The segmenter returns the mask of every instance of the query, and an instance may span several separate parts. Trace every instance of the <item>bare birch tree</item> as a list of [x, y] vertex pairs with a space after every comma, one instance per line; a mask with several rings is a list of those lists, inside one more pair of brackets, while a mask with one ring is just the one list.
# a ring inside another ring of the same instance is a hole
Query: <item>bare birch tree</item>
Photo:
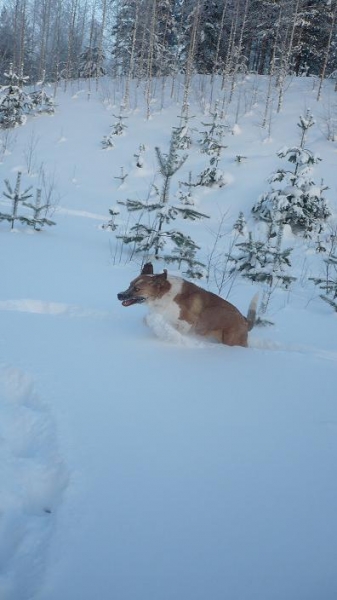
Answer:
[[331, 13], [331, 22], [329, 30], [329, 34], [328, 41], [326, 47], [325, 55], [320, 76], [320, 81], [317, 96], [317, 101], [319, 101], [321, 97], [322, 86], [325, 76], [329, 58], [330, 51], [332, 45], [333, 35], [335, 31], [337, 11], [337, 1], [335, 1], [334, 6]]

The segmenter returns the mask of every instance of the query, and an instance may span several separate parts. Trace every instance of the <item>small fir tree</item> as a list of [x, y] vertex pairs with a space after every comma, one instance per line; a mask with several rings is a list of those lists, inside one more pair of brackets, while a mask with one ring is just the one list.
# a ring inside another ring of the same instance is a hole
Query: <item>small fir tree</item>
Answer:
[[[280, 158], [285, 158], [294, 165], [293, 170], [278, 169], [269, 179], [273, 189], [262, 195], [252, 210], [255, 217], [266, 222], [270, 222], [275, 218], [285, 224], [289, 224], [293, 232], [308, 237], [322, 228], [324, 223], [331, 214], [323, 194], [326, 189], [323, 184], [317, 185], [311, 177], [312, 166], [322, 160], [305, 147], [306, 137], [309, 130], [314, 124], [313, 118], [308, 110], [305, 118], [301, 116], [298, 125], [301, 130], [300, 146], [286, 147], [277, 152]], [[275, 187], [275, 183], [282, 183], [282, 187]]]
[[143, 168], [144, 164], [144, 156], [146, 148], [144, 144], [140, 144], [139, 147], [138, 152], [134, 154], [134, 158], [136, 158], [136, 166], [139, 168]]
[[0, 128], [7, 129], [22, 125], [26, 119], [26, 115], [32, 111], [34, 106], [31, 96], [24, 91], [24, 84], [27, 83], [28, 77], [24, 76], [22, 67], [18, 76], [13, 70], [12, 64], [11, 63], [9, 71], [4, 73], [4, 77], [9, 82], [5, 85], [0, 87]]
[[233, 229], [239, 233], [239, 235], [245, 235], [247, 225], [246, 220], [242, 211], [240, 211], [237, 219], [233, 226]]
[[102, 224], [102, 229], [107, 230], [114, 231], [116, 230], [118, 226], [116, 223], [116, 217], [120, 214], [119, 211], [114, 208], [110, 208], [112, 209], [109, 209], [110, 219], [106, 223]]
[[182, 150], [186, 150], [190, 148], [192, 144], [192, 130], [188, 122], [195, 117], [194, 116], [190, 116], [187, 110], [182, 106], [181, 113], [179, 117], [180, 121], [180, 125], [174, 128], [175, 133], [176, 137], [176, 143], [177, 149]]
[[263, 285], [263, 294], [260, 306], [260, 313], [265, 314], [273, 291], [278, 287], [287, 290], [296, 278], [290, 275], [289, 271], [291, 267], [290, 258], [292, 248], [282, 249], [284, 224], [273, 221], [269, 224], [265, 240], [255, 240], [253, 236], [252, 232], [248, 232], [248, 237], [242, 242], [236, 244], [237, 251], [228, 257], [230, 262], [234, 263], [229, 271], [229, 275], [237, 274], [255, 283], [259, 283]]
[[209, 162], [209, 166], [204, 169], [200, 175], [195, 185], [198, 186], [213, 187], [217, 187], [221, 188], [227, 184], [227, 180], [223, 171], [219, 167], [220, 155], [216, 157], [211, 157]]
[[[195, 220], [208, 217], [189, 206], [171, 204], [169, 191], [172, 178], [183, 165], [188, 156], [179, 156], [177, 148], [177, 131], [173, 130], [168, 154], [163, 154], [159, 148], [155, 148], [160, 174], [162, 178], [162, 185], [160, 189], [154, 186], [155, 197], [154, 201], [127, 200], [119, 203], [126, 206], [128, 212], [139, 212], [141, 216], [140, 221], [121, 237], [126, 244], [134, 243], [137, 252], [142, 252], [147, 258], [152, 252], [155, 258], [162, 258], [168, 262], [178, 262], [179, 266], [183, 261], [188, 267], [188, 273], [192, 276], [199, 277], [201, 264], [195, 257], [198, 247], [191, 238], [180, 231], [173, 229], [166, 229], [169, 224], [177, 218], [189, 220]], [[170, 253], [164, 252], [164, 247], [169, 247]], [[151, 215], [153, 215], [152, 223], [148, 224], [151, 220]]]
[[120, 114], [119, 116], [113, 115], [117, 120], [111, 127], [113, 127], [109, 135], [104, 137], [102, 141], [102, 145], [103, 149], [110, 149], [114, 147], [114, 139], [116, 136], [123, 135], [126, 129], [127, 129], [127, 125], [123, 122], [127, 117]]
[[323, 292], [319, 297], [326, 302], [337, 312], [337, 254], [335, 255], [332, 254], [328, 257], [324, 258], [325, 268], [325, 276], [321, 277], [314, 278], [310, 278]]
[[[51, 226], [57, 224], [48, 217], [51, 207], [50, 202], [42, 203], [42, 189], [37, 189], [34, 203], [28, 202], [26, 201], [34, 195], [30, 193], [32, 186], [21, 192], [21, 187], [22, 173], [18, 172], [15, 186], [13, 189], [8, 180], [4, 180], [7, 190], [2, 193], [6, 198], [10, 199], [12, 203], [12, 209], [11, 213], [0, 213], [0, 221], [5, 220], [11, 223], [11, 228], [13, 231], [15, 220], [34, 228], [36, 231], [40, 231], [45, 225]], [[23, 213], [25, 214], [18, 214], [19, 205], [20, 206], [30, 210]], [[28, 212], [32, 210], [32, 214]]]
[[201, 148], [201, 152], [206, 154], [210, 156], [218, 156], [222, 149], [227, 147], [222, 144], [222, 142], [226, 128], [228, 127], [221, 122], [221, 115], [219, 110], [218, 103], [215, 104], [214, 112], [210, 112], [211, 118], [212, 116], [212, 121], [207, 123], [202, 123], [207, 129], [201, 132], [202, 136], [199, 141]]
[[5, 184], [7, 189], [8, 190], [3, 192], [3, 195], [12, 202], [12, 209], [11, 213], [4, 213], [0, 212], [0, 221], [6, 220], [11, 223], [11, 229], [13, 230], [15, 222], [17, 220], [21, 222], [27, 223], [27, 218], [23, 216], [18, 215], [18, 208], [20, 204], [25, 202], [29, 198], [33, 195], [30, 192], [32, 186], [21, 192], [21, 185], [22, 173], [18, 171], [15, 187], [13, 188], [10, 183], [8, 179], [5, 180]]
[[337, 312], [337, 228], [335, 227], [331, 232], [323, 246], [321, 242], [315, 251], [323, 252], [327, 252], [327, 256], [323, 257], [323, 265], [324, 267], [322, 276], [308, 278], [324, 292], [320, 296], [321, 299], [326, 302]]
[[211, 115], [213, 120], [209, 123], [202, 123], [208, 128], [202, 132], [202, 137], [200, 141], [201, 147], [201, 151], [209, 156], [209, 165], [200, 175], [197, 181], [196, 185], [211, 187], [215, 186], [222, 187], [227, 183], [223, 173], [219, 166], [222, 150], [228, 146], [222, 145], [222, 141], [226, 127], [223, 123], [220, 122], [221, 116], [216, 103], [214, 112]]
[[54, 99], [48, 95], [45, 89], [44, 74], [42, 80], [38, 83], [39, 89], [38, 89], [31, 93], [32, 106], [34, 113], [39, 113], [39, 114], [43, 113], [52, 114], [55, 112], [55, 106]]
[[29, 217], [25, 217], [25, 223], [30, 226], [31, 226], [37, 231], [41, 231], [44, 226], [47, 225], [49, 226], [56, 225], [56, 223], [47, 217], [48, 212], [50, 205], [41, 203], [42, 193], [42, 189], [37, 189], [35, 199], [35, 204], [23, 201], [23, 206], [27, 207], [32, 210], [33, 215]]

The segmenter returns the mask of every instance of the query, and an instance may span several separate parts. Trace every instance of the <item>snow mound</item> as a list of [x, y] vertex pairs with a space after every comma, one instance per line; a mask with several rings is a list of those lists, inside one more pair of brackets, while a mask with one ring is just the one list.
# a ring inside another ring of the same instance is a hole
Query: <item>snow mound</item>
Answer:
[[0, 596], [2, 600], [25, 600], [33, 597], [41, 585], [44, 574], [48, 548], [53, 528], [56, 511], [67, 483], [67, 472], [58, 453], [53, 422], [48, 409], [41, 401], [35, 391], [31, 379], [17, 368], [0, 367], [0, 476], [2, 492], [0, 496], [0, 563], [2, 567], [0, 573]]
[[37, 314], [45, 314], [57, 316], [62, 315], [66, 315], [72, 317], [107, 317], [109, 313], [107, 312], [83, 308], [79, 306], [62, 303], [31, 299], [18, 299], [16, 300], [6, 300], [0, 301], [0, 310], [7, 311], [13, 311]]
[[190, 335], [184, 335], [174, 328], [171, 324], [167, 322], [163, 316], [157, 313], [151, 312], [145, 316], [145, 322], [148, 326], [158, 338], [166, 342], [189, 347], [205, 347], [205, 343]]

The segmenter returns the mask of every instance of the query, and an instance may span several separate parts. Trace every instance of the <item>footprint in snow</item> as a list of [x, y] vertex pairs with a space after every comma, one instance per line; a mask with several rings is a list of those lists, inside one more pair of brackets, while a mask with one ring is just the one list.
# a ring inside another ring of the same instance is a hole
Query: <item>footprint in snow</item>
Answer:
[[25, 600], [34, 597], [42, 584], [46, 565], [47, 550], [51, 538], [56, 512], [67, 484], [67, 471], [59, 455], [53, 421], [48, 408], [39, 398], [29, 377], [16, 368], [0, 367], [0, 479], [1, 483], [0, 506], [0, 600]]

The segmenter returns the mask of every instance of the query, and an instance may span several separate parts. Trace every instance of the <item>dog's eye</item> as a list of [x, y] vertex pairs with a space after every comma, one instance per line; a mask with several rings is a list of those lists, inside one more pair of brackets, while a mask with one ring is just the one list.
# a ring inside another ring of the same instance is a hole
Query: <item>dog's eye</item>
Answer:
[[134, 290], [135, 292], [139, 292], [140, 290], [140, 288], [139, 287], [135, 287]]

